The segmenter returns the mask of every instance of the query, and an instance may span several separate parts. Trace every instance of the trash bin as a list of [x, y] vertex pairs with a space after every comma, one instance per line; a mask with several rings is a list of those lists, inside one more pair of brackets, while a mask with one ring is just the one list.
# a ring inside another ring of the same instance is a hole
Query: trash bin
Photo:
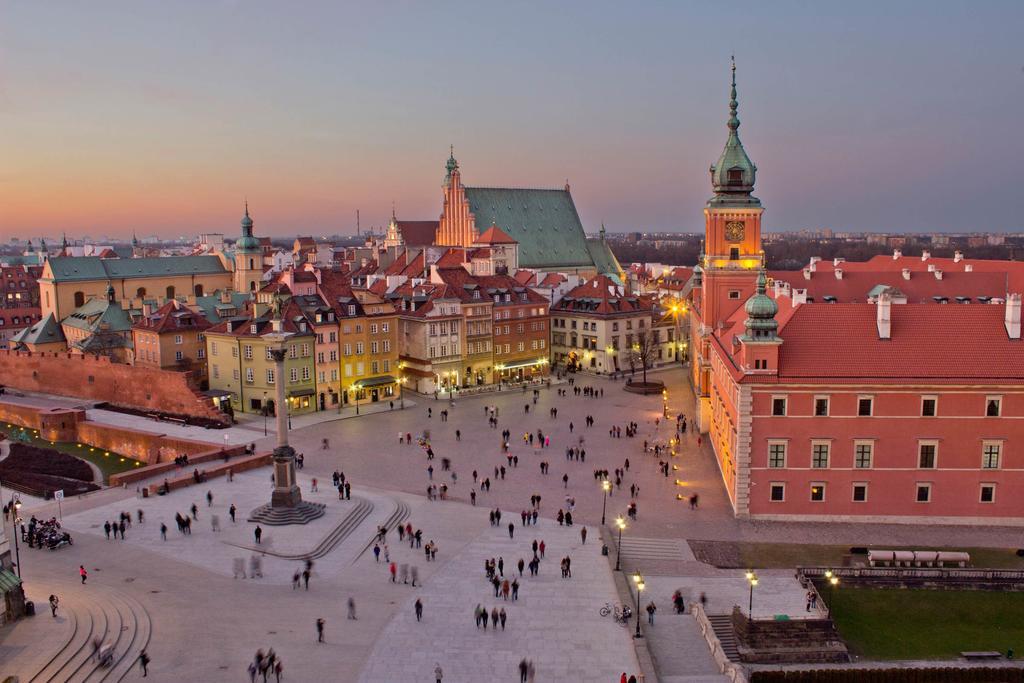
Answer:
[[34, 616], [35, 612], [34, 601], [25, 601], [24, 605], [25, 607], [25, 616]]
[[602, 548], [601, 552], [603, 556], [608, 556], [609, 554], [609, 549], [606, 543], [602, 547]]

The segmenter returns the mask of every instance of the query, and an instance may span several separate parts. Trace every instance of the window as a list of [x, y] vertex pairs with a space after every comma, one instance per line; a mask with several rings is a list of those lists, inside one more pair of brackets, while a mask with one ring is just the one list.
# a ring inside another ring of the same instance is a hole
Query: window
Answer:
[[383, 342], [383, 350], [385, 353], [390, 352], [390, 340], [385, 339]]
[[517, 351], [521, 352], [525, 350], [525, 346], [524, 342], [518, 342], [517, 345]]
[[1001, 450], [1002, 442], [985, 442], [983, 445], [983, 452], [982, 469], [998, 469], [1000, 466]]
[[297, 382], [299, 377], [298, 373], [298, 369], [294, 367], [290, 369], [289, 376], [290, 382]]
[[995, 484], [982, 484], [980, 488], [980, 496], [979, 501], [982, 503], [994, 503], [995, 497]]
[[180, 362], [184, 359], [183, 352], [179, 350], [175, 352], [175, 360]]
[[245, 376], [246, 382], [250, 383], [254, 383], [254, 369], [250, 367], [245, 369]]
[[364, 346], [363, 342], [357, 342], [355, 346], [355, 351], [356, 355], [363, 355], [364, 351]]
[[740, 291], [738, 290], [730, 290], [728, 293], [728, 298], [731, 299], [739, 299], [740, 297]]
[[855, 454], [854, 467], [862, 469], [871, 468], [872, 464], [873, 448], [873, 443], [855, 443]]
[[612, 331], [618, 331], [619, 329], [619, 323], [617, 322], [613, 322], [612, 325]]
[[347, 343], [343, 345], [343, 355], [348, 356], [352, 354], [352, 349], [351, 344]]
[[211, 365], [212, 373], [212, 377], [215, 379], [219, 378], [219, 366], [215, 365], [213, 365], [212, 367]]
[[243, 354], [245, 359], [253, 359], [253, 349], [252, 345], [243, 345]]
[[871, 416], [873, 407], [873, 399], [870, 397], [860, 397], [858, 400], [858, 416]]
[[181, 335], [175, 335], [174, 340], [174, 344], [179, 345], [183, 344], [183, 336]]
[[735, 185], [742, 184], [742, 169], [735, 168], [727, 170], [727, 183], [730, 185]]
[[771, 400], [771, 414], [777, 416], [785, 415], [785, 396], [774, 396]]
[[811, 483], [810, 492], [810, 500], [813, 502], [825, 502], [825, 494], [826, 484], [819, 482]]
[[206, 354], [205, 353], [205, 349], [201, 347], [197, 349], [197, 358], [200, 359], [205, 359]]
[[307, 366], [302, 368], [302, 380], [306, 381], [310, 380], [311, 376], [310, 368]]
[[770, 502], [784, 502], [785, 498], [785, 483], [770, 483]]
[[986, 398], [986, 417], [997, 417], [1001, 415], [1001, 397], [995, 396], [991, 396]]
[[829, 461], [830, 443], [812, 443], [812, 468], [824, 469], [829, 467]]
[[376, 323], [372, 323], [371, 325], [370, 323], [370, 334], [377, 334], [378, 330], [378, 326]]
[[384, 322], [386, 323], [381, 323], [381, 332], [384, 333], [388, 333], [389, 331], [389, 323]]
[[211, 353], [213, 356], [217, 355], [217, 344], [216, 342], [212, 342], [210, 343]]
[[782, 442], [777, 442], [775, 443], [769, 443], [768, 450], [768, 467], [773, 468], [784, 468], [786, 465], [786, 443]]
[[923, 503], [927, 503], [931, 501], [931, 483], [918, 483], [916, 487], [916, 502]]
[[371, 341], [371, 353], [376, 355], [379, 351], [379, 343], [376, 341]]
[[937, 444], [933, 443], [919, 443], [919, 463], [918, 467], [921, 469], [932, 469], [936, 468], [936, 458]]
[[729, 260], [739, 260], [739, 247], [730, 247]]
[[298, 346], [295, 344], [291, 344], [288, 349], [288, 356], [290, 359], [294, 359], [298, 357]]
[[232, 373], [233, 378], [236, 382], [239, 378], [239, 372], [238, 368], [233, 368]]
[[74, 306], [77, 308], [83, 306], [85, 302], [85, 297], [84, 292], [80, 291], [76, 291], [73, 296], [74, 296]]
[[815, 397], [814, 401], [814, 416], [829, 416], [829, 401], [828, 397]]
[[379, 372], [379, 366], [378, 361], [375, 360], [371, 362], [371, 373], [375, 375]]
[[175, 298], [175, 286], [168, 286], [166, 289], [166, 298], [169, 300]]
[[852, 502], [866, 502], [868, 493], [868, 483], [854, 483], [852, 490]]
[[921, 415], [927, 417], [937, 416], [937, 398], [933, 397], [923, 397], [922, 402]]
[[266, 369], [266, 376], [267, 384], [271, 385], [275, 383], [275, 371], [272, 369]]

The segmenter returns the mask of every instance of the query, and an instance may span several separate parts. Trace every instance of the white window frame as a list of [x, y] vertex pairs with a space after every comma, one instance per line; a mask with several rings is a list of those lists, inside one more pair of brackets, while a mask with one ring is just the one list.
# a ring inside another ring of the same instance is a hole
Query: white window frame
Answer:
[[[769, 503], [784, 503], [786, 499], [786, 482], [769, 482]], [[773, 492], [776, 487], [780, 487], [782, 492], [782, 497], [779, 499], [773, 499]]]
[[[870, 490], [869, 486], [869, 482], [859, 481], [852, 483], [851, 490], [851, 502], [856, 503], [867, 503], [869, 499], [869, 494]], [[864, 491], [864, 500], [857, 500], [856, 495], [856, 489], [859, 487], [863, 487]]]
[[[811, 440], [811, 450], [810, 465], [811, 469], [829, 469], [831, 462], [831, 442], [827, 440]], [[816, 448], [824, 446], [826, 450], [825, 463], [823, 467], [816, 464]]]
[[[874, 416], [874, 395], [859, 395], [857, 398], [857, 409], [856, 416], [861, 417], [869, 416]], [[860, 413], [860, 407], [861, 401], [865, 401], [869, 401], [869, 412], [865, 415]]]
[[[932, 489], [933, 487], [931, 482], [915, 482], [915, 503], [922, 504], [928, 504], [932, 502]], [[922, 489], [928, 490], [927, 500], [919, 500], [919, 494]]]
[[[854, 469], [873, 469], [874, 461], [874, 448], [875, 442], [872, 440], [855, 440], [854, 445], [853, 460], [852, 464]], [[857, 451], [860, 446], [868, 446], [870, 449], [870, 455], [869, 464], [865, 467], [858, 464], [858, 455]]]
[[[812, 408], [812, 417], [826, 417], [830, 416], [831, 405], [830, 396], [828, 395], [816, 395], [813, 397]], [[819, 415], [817, 412], [817, 404], [819, 400], [824, 400], [826, 403], [826, 409], [824, 415]]]
[[[777, 416], [786, 416], [788, 412], [788, 395], [771, 395], [770, 411], [770, 415], [774, 417]], [[775, 413], [775, 401], [782, 400], [782, 413]]]
[[[1001, 470], [1003, 449], [1003, 441], [999, 440], [984, 440], [982, 443], [982, 456], [981, 469], [986, 470]], [[987, 465], [987, 459], [989, 456], [987, 449], [993, 446], [997, 447], [998, 451], [996, 457], [996, 465], [993, 467]]]
[[[766, 464], [769, 469], [786, 469], [788, 462], [788, 441], [780, 439], [769, 439], [767, 443], [766, 457], [767, 456]], [[779, 447], [780, 445], [782, 449], [782, 465], [773, 465], [773, 455], [772, 451], [774, 447]]]
[[[921, 409], [920, 413], [922, 417], [938, 417], [938, 395], [924, 395], [921, 399]], [[925, 409], [924, 411], [925, 401], [933, 401], [934, 411], [932, 415], [925, 415]]]
[[[939, 444], [938, 440], [930, 439], [922, 439], [918, 441], [917, 469], [928, 470], [938, 469], [938, 452]], [[931, 446], [934, 448], [933, 461], [933, 465], [930, 467], [923, 467], [921, 463], [921, 451], [923, 446]]]
[[[809, 502], [816, 503], [825, 503], [827, 500], [827, 482], [812, 481], [808, 490]], [[821, 500], [814, 500], [814, 490], [817, 486], [821, 489]]]
[[[985, 406], [983, 416], [986, 417], [1002, 417], [1002, 405], [1003, 395], [988, 395], [985, 400]], [[991, 401], [997, 401], [997, 414], [993, 416], [988, 416], [988, 406]]]
[[[979, 486], [979, 503], [987, 505], [996, 503], [996, 498], [997, 482], [982, 482]], [[991, 488], [991, 500], [987, 501], [983, 499], [983, 491], [987, 488]]]

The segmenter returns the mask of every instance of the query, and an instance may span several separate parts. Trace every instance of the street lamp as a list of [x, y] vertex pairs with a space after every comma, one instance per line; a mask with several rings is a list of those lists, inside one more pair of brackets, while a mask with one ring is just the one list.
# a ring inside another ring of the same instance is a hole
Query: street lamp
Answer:
[[633, 576], [633, 579], [637, 589], [636, 624], [635, 638], [642, 638], [643, 636], [640, 629], [640, 614], [641, 610], [640, 603], [641, 592], [646, 588], [642, 574], [637, 570]]
[[828, 590], [827, 617], [831, 618], [832, 611], [833, 591], [839, 582], [839, 577], [834, 574], [830, 569], [825, 572], [825, 577], [828, 583]]
[[749, 584], [749, 593], [748, 616], [751, 620], [753, 619], [752, 610], [753, 589], [758, 583], [758, 576], [752, 571], [748, 571], [746, 574], [746, 578]]
[[615, 522], [618, 529], [617, 553], [615, 571], [620, 571], [621, 548], [622, 532], [626, 525], [625, 521], [621, 516], [616, 518]]
[[609, 480], [605, 479], [602, 482], [602, 488], [604, 492], [604, 495], [602, 507], [602, 514], [601, 523], [603, 526], [606, 522], [606, 516], [605, 516], [607, 500], [611, 489], [611, 484]]
[[20, 552], [18, 539], [19, 533], [18, 527], [21, 521], [20, 515], [20, 511], [22, 504], [20, 500], [14, 501], [14, 510], [15, 508], [13, 533], [16, 557], [16, 569], [19, 580], [21, 577]]

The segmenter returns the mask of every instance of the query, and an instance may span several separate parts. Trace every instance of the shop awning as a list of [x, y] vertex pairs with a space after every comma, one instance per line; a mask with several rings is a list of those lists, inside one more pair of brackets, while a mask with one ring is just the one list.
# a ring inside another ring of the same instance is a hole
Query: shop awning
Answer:
[[314, 395], [315, 389], [309, 388], [307, 389], [300, 389], [290, 392], [289, 395], [291, 397], [301, 397], [310, 396]]
[[529, 360], [512, 362], [501, 366], [500, 370], [518, 369], [516, 368], [526, 367], [543, 364], [545, 359], [539, 359], [531, 361]]
[[4, 594], [17, 587], [22, 583], [20, 578], [17, 577], [15, 573], [7, 569], [0, 569], [0, 594]]
[[214, 389], [210, 389], [202, 392], [204, 396], [211, 398], [222, 398], [231, 396], [232, 392], [226, 390]]
[[388, 385], [396, 382], [397, 380], [392, 376], [387, 375], [383, 376], [372, 377], [362, 380], [356, 383], [362, 388], [369, 388]]

